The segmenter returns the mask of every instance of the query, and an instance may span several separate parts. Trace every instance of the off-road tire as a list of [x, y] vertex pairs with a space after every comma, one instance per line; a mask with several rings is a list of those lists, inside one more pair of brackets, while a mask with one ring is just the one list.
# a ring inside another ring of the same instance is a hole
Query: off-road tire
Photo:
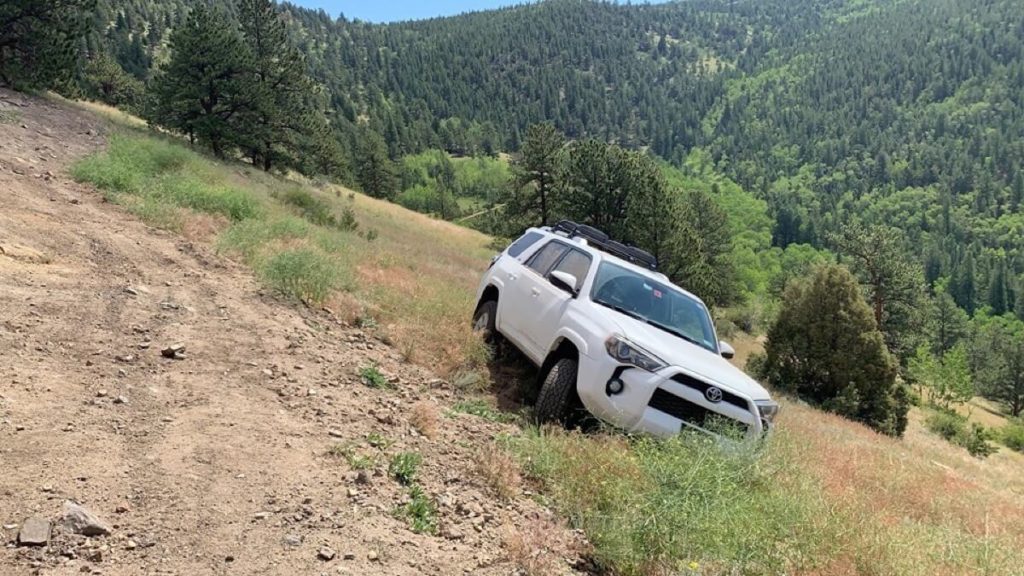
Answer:
[[535, 407], [535, 419], [538, 424], [553, 423], [567, 424], [569, 418], [576, 409], [577, 361], [571, 358], [561, 358], [551, 367], [544, 379]]

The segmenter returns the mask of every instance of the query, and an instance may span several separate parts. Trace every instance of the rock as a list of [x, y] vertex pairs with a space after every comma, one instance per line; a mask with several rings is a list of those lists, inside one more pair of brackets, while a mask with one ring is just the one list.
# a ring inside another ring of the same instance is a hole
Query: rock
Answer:
[[351, 552], [346, 552], [343, 557], [346, 560], [354, 560], [356, 557], [355, 553]]
[[369, 474], [364, 470], [359, 470], [354, 481], [358, 484], [364, 485], [369, 484], [371, 480]]
[[108, 395], [108, 391], [104, 389], [100, 389], [102, 390], [97, 391], [96, 396], [99, 398], [103, 398], [107, 396]]
[[124, 292], [128, 294], [133, 296], [137, 296], [138, 295], [138, 291], [134, 288], [129, 286], [129, 287], [124, 288]]
[[111, 528], [104, 522], [87, 509], [71, 501], [65, 501], [64, 506], [63, 525], [68, 532], [88, 536], [104, 536], [111, 534]]
[[340, 431], [338, 430], [332, 429], [328, 431], [328, 435], [332, 437], [339, 438], [343, 438], [344, 434]]
[[359, 495], [359, 491], [357, 489], [353, 488], [349, 488], [347, 492], [348, 492], [348, 497], [350, 498], [354, 498], [358, 496]]
[[129, 355], [123, 355], [115, 356], [115, 360], [125, 363], [130, 363], [135, 361], [135, 355], [127, 354]]
[[120, 504], [122, 505], [118, 505], [115, 509], [115, 513], [122, 514], [129, 512], [130, 509], [127, 504]]
[[460, 530], [454, 527], [449, 526], [443, 529], [441, 536], [449, 540], [462, 540], [465, 538], [465, 534]]
[[380, 560], [379, 559], [379, 554], [375, 551], [370, 551], [367, 557], [371, 562]]
[[166, 348], [161, 351], [162, 356], [169, 359], [182, 360], [186, 358], [185, 351], [186, 348], [184, 344], [177, 343], [179, 344], [174, 344]]
[[325, 546], [321, 548], [318, 552], [318, 558], [324, 561], [330, 561], [334, 559], [336, 555], [335, 551], [330, 548]]
[[22, 546], [45, 546], [49, 540], [51, 528], [49, 520], [39, 517], [31, 517], [26, 519], [21, 528], [18, 535], [18, 544]]
[[287, 546], [293, 547], [297, 547], [301, 545], [303, 540], [301, 535], [293, 534], [287, 534], [282, 540], [283, 544]]
[[124, 396], [119, 396], [114, 399], [114, 404], [126, 404], [128, 401], [126, 397]]
[[127, 550], [134, 550], [138, 547], [137, 543], [133, 540], [129, 539], [126, 543], [126, 546], [125, 546]]

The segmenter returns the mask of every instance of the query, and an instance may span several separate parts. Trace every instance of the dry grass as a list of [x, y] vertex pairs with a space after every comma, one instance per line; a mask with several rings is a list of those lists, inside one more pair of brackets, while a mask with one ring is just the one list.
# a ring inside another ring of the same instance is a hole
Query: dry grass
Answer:
[[521, 494], [522, 479], [520, 471], [520, 467], [514, 457], [501, 447], [497, 445], [492, 445], [477, 452], [474, 459], [475, 465], [475, 472], [498, 497], [504, 500], [510, 500]]
[[412, 406], [410, 413], [410, 422], [417, 431], [428, 439], [435, 439], [439, 433], [440, 422], [439, 407], [432, 401], [424, 400], [416, 403]]
[[551, 518], [533, 518], [526, 525], [508, 527], [503, 534], [503, 545], [509, 560], [513, 563], [527, 576], [558, 576], [566, 573], [566, 561], [557, 551], [563, 549], [569, 545], [565, 540], [566, 529]]

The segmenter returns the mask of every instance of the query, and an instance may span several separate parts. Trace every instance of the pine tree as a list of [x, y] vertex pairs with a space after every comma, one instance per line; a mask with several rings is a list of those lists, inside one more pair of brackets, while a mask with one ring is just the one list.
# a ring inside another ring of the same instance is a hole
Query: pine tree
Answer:
[[3, 0], [0, 4], [0, 82], [18, 88], [50, 87], [60, 78], [70, 78], [75, 62], [79, 40], [87, 30], [88, 16], [95, 6], [97, 0]]
[[358, 140], [356, 144], [355, 169], [356, 178], [360, 186], [365, 193], [376, 198], [393, 199], [397, 191], [396, 167], [389, 157], [386, 143], [381, 135], [364, 125], [359, 131]]
[[555, 182], [562, 160], [562, 153], [565, 146], [565, 137], [550, 123], [534, 124], [528, 128], [526, 139], [520, 154], [512, 163], [514, 192], [510, 209], [514, 213], [526, 216], [527, 223], [544, 225], [549, 224], [554, 210], [554, 198]]
[[241, 115], [238, 123], [245, 147], [253, 161], [267, 171], [279, 162], [291, 165], [298, 163], [297, 146], [308, 126], [305, 116], [318, 114], [316, 110], [307, 104], [313, 93], [312, 83], [305, 73], [306, 66], [303, 56], [289, 41], [284, 24], [272, 0], [238, 0], [237, 8], [243, 35], [251, 56], [254, 75], [249, 89], [253, 104], [252, 109]]
[[196, 140], [209, 146], [216, 156], [223, 158], [241, 139], [233, 122], [236, 117], [252, 110], [251, 85], [252, 66], [245, 46], [237, 29], [222, 11], [199, 4], [191, 12], [184, 26], [174, 32], [171, 41], [172, 58], [154, 82], [156, 105], [150, 118], [158, 124], [189, 136], [190, 140]]
[[763, 371], [769, 383], [826, 409], [867, 424], [886, 434], [901, 435], [906, 426], [908, 406], [905, 393], [896, 381], [897, 363], [887, 350], [881, 333], [878, 329], [871, 308], [864, 300], [855, 277], [843, 266], [827, 265], [819, 268], [806, 283], [793, 282], [786, 290], [778, 318], [768, 333]]

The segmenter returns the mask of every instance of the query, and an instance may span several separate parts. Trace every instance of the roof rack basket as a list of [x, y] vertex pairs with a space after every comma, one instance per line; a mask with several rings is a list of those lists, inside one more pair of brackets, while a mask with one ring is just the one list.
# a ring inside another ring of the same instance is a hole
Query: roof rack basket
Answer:
[[657, 272], [658, 265], [657, 258], [647, 251], [612, 240], [607, 234], [591, 226], [580, 224], [567, 220], [561, 220], [552, 227], [552, 232], [560, 233], [570, 238], [578, 237], [587, 240], [588, 244], [596, 248], [632, 263]]

